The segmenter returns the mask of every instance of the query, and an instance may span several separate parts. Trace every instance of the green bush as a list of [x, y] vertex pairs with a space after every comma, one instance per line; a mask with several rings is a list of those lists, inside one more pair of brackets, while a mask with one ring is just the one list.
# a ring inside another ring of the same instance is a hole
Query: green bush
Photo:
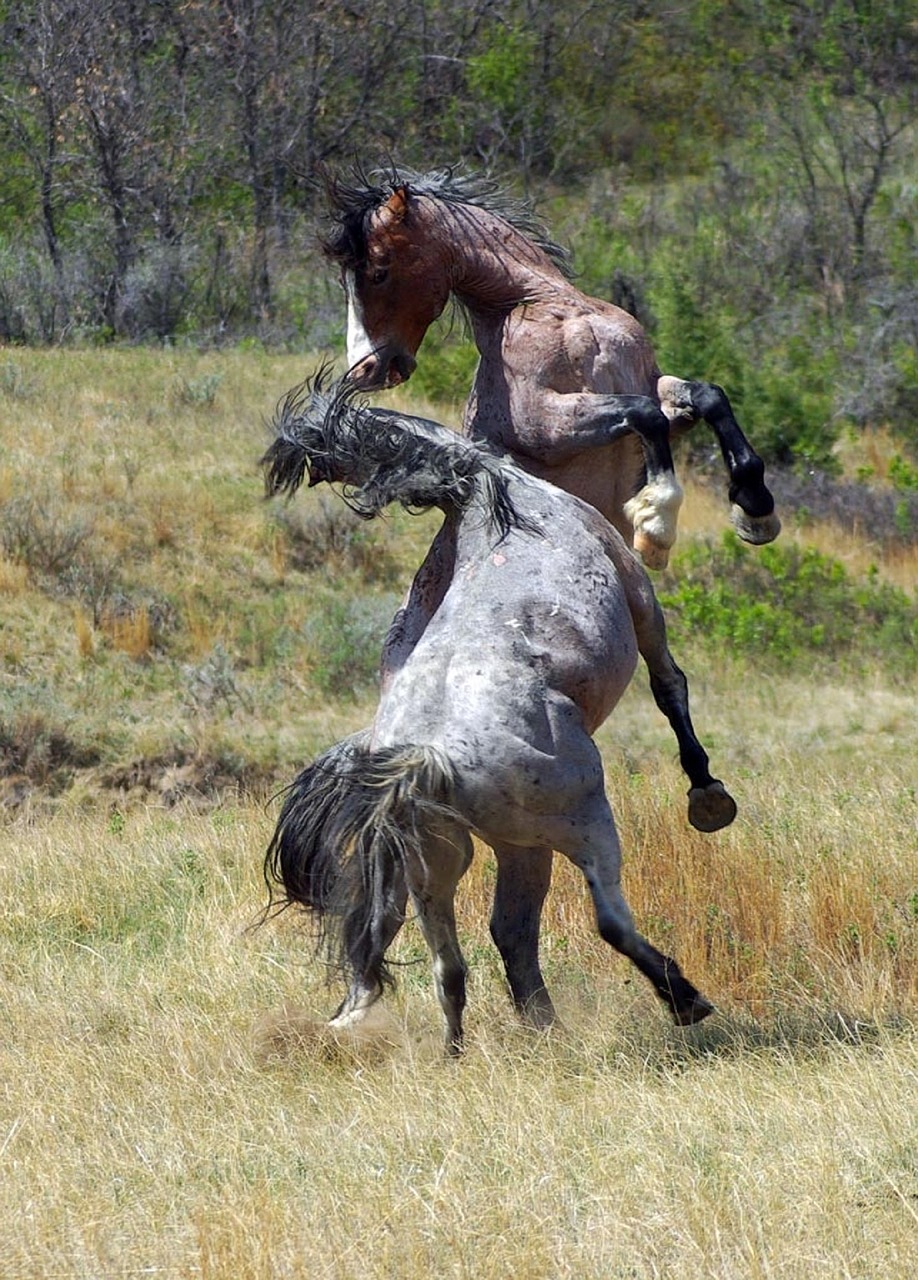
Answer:
[[678, 553], [672, 574], [662, 581], [659, 594], [674, 636], [681, 632], [710, 643], [785, 662], [808, 655], [837, 660], [878, 661], [911, 671], [918, 667], [918, 600], [879, 578], [875, 571], [862, 580], [852, 578], [840, 563], [811, 548], [776, 544], [750, 551], [729, 531], [719, 547], [699, 541]]
[[478, 352], [472, 341], [457, 334], [451, 334], [449, 326], [441, 324], [430, 327], [418, 355], [418, 364], [411, 383], [413, 391], [421, 397], [438, 403], [461, 404], [466, 400], [471, 389], [478, 360]]
[[337, 699], [356, 698], [372, 689], [377, 683], [382, 645], [400, 601], [399, 595], [387, 594], [355, 597], [334, 597], [325, 601], [307, 623], [305, 630], [313, 657], [312, 682], [324, 693]]

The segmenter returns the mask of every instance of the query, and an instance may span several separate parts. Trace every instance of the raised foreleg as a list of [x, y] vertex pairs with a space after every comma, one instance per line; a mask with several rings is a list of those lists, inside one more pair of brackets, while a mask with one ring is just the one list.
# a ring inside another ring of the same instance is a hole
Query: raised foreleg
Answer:
[[455, 560], [455, 530], [448, 521], [439, 530], [414, 578], [404, 603], [397, 611], [383, 644], [380, 667], [381, 687], [385, 691], [395, 674], [409, 658], [433, 615], [439, 607], [452, 579]]
[[734, 415], [729, 401], [723, 389], [713, 384], [664, 376], [658, 380], [657, 389], [662, 410], [675, 429], [692, 427], [700, 418], [710, 425], [719, 443], [729, 476], [728, 494], [732, 504], [731, 519], [740, 537], [753, 545], [771, 542], [780, 531], [780, 521], [774, 510], [774, 500], [764, 481], [764, 463], [747, 440]]
[[[525, 456], [554, 468], [591, 449], [610, 445], [631, 434], [638, 438], [643, 452], [645, 483], [635, 495], [628, 497], [623, 492], [620, 504], [604, 502], [599, 506], [624, 535], [633, 535], [633, 545], [649, 568], [665, 568], [671, 546], [675, 543], [678, 513], [684, 495], [675, 474], [669, 438], [669, 422], [659, 407], [649, 396], [600, 394], [589, 392], [563, 393], [543, 388], [529, 411], [515, 414], [516, 447]], [[622, 510], [627, 522], [623, 528], [621, 514]], [[545, 478], [555, 478], [546, 470]], [[631, 477], [621, 477], [627, 484]], [[562, 480], [559, 487], [568, 488]]]
[[738, 808], [721, 781], [711, 776], [708, 756], [695, 733], [689, 710], [688, 682], [669, 650], [664, 615], [646, 574], [635, 563], [632, 555], [630, 567], [624, 560], [625, 553], [615, 552], [625, 588], [640, 653], [648, 669], [651, 690], [659, 708], [667, 718], [677, 739], [681, 764], [690, 782], [688, 815], [691, 825], [702, 832], [713, 832], [731, 824]]

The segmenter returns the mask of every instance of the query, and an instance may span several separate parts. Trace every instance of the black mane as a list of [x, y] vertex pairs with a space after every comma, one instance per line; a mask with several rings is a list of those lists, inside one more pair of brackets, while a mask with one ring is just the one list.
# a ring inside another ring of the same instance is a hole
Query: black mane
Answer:
[[430, 438], [423, 420], [358, 403], [359, 391], [345, 382], [331, 384], [329, 367], [323, 365], [313, 378], [288, 393], [278, 406], [273, 424], [275, 438], [262, 459], [267, 496], [295, 493], [308, 474], [310, 485], [326, 481], [341, 483], [343, 500], [360, 516], [371, 520], [391, 503], [398, 503], [411, 512], [433, 508], [465, 510], [477, 499], [500, 539], [513, 528], [536, 532], [536, 527], [513, 505], [501, 459], [456, 435], [455, 442]]
[[329, 173], [324, 181], [331, 212], [331, 228], [321, 241], [326, 255], [345, 268], [358, 269], [366, 263], [368, 219], [402, 185], [415, 195], [427, 197], [453, 206], [468, 205], [482, 209], [504, 219], [541, 249], [566, 276], [570, 274], [570, 256], [568, 251], [553, 240], [529, 203], [510, 195], [494, 180], [484, 175], [459, 173], [454, 167], [446, 167], [422, 173], [392, 164], [387, 168], [369, 172], [355, 167], [349, 180]]

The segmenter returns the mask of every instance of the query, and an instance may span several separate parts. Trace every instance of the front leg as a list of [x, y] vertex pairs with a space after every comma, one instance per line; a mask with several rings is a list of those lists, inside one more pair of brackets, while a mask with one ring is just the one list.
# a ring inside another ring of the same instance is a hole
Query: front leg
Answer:
[[395, 674], [407, 661], [443, 600], [453, 576], [455, 560], [455, 530], [452, 521], [446, 521], [436, 535], [422, 564], [416, 574], [404, 603], [397, 612], [383, 643], [380, 670], [381, 687], [384, 691]]
[[774, 500], [764, 481], [764, 464], [745, 436], [734, 415], [729, 400], [721, 387], [704, 382], [688, 381], [665, 375], [659, 379], [657, 388], [662, 410], [676, 429], [691, 427], [701, 418], [708, 423], [718, 440], [729, 475], [729, 497], [732, 504], [731, 519], [740, 537], [753, 545], [768, 543], [778, 536], [781, 524], [774, 510]]
[[[514, 452], [543, 464], [548, 468], [563, 470], [565, 464], [593, 449], [605, 449], [631, 434], [640, 440], [644, 463], [645, 483], [635, 495], [631, 486], [633, 477], [626, 471], [616, 471], [607, 454], [605, 459], [597, 456], [596, 469], [608, 475], [610, 495], [600, 508], [616, 525], [622, 525], [622, 515], [633, 533], [633, 544], [646, 565], [653, 568], [666, 567], [669, 551], [676, 539], [678, 512], [684, 495], [675, 474], [669, 439], [669, 422], [657, 404], [647, 395], [610, 395], [587, 392], [564, 393], [542, 388], [532, 402], [514, 413]], [[562, 473], [555, 482], [567, 489]], [[555, 479], [549, 470], [541, 472], [546, 478]], [[577, 494], [576, 486], [568, 490]]]
[[612, 553], [624, 586], [640, 653], [648, 669], [651, 690], [659, 708], [667, 718], [677, 740], [681, 765], [690, 782], [688, 816], [691, 825], [702, 832], [713, 832], [730, 824], [736, 816], [737, 806], [721, 781], [713, 777], [709, 768], [709, 759], [694, 730], [689, 709], [688, 682], [669, 650], [664, 616], [649, 580], [632, 556], [630, 566], [625, 560], [625, 553], [613, 546]]

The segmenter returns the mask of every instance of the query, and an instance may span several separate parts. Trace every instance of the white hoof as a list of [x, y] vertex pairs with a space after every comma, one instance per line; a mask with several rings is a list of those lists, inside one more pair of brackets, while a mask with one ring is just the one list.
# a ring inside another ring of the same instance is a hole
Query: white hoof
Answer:
[[634, 547], [646, 565], [652, 568], [664, 568], [668, 560], [668, 552], [676, 540], [678, 513], [683, 500], [683, 491], [674, 476], [644, 486], [637, 495], [625, 504], [624, 511], [634, 530]]

